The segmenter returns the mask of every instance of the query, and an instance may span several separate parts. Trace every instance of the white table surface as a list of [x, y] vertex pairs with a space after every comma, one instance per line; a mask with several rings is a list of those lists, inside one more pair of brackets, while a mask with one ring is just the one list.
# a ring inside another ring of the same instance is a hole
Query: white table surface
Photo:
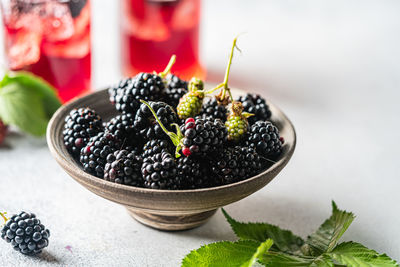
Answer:
[[[330, 215], [332, 198], [342, 208], [352, 211], [358, 216], [342, 239], [357, 241], [400, 260], [400, 180], [399, 103], [400, 95], [400, 1], [309, 0], [297, 1], [279, 0], [273, 1], [205, 0], [204, 5], [201, 38], [203, 62], [207, 68], [209, 81], [221, 81], [232, 38], [238, 33], [247, 32], [239, 38], [238, 45], [243, 52], [235, 56], [231, 74], [231, 85], [262, 93], [285, 111], [295, 125], [298, 136], [298, 144], [293, 158], [286, 168], [265, 188], [245, 199], [226, 207], [234, 217], [244, 221], [267, 221], [290, 229], [304, 237]], [[26, 257], [15, 252], [4, 242], [0, 242], [0, 266], [177, 266], [188, 252], [204, 244], [220, 240], [235, 240], [234, 235], [220, 212], [204, 225], [196, 229], [172, 233], [153, 230], [131, 219], [124, 208], [92, 194], [70, 178], [52, 158], [44, 140], [13, 133], [0, 150], [0, 211], [17, 212], [24, 210], [35, 212], [51, 230], [50, 245], [39, 258]], [[95, 88], [101, 88], [119, 79], [118, 57], [117, 1], [95, 0], [93, 4]]]

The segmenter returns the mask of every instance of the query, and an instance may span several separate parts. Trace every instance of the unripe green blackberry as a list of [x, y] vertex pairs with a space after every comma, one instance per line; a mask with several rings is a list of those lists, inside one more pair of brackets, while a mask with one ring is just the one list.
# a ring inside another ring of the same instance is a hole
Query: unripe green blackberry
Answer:
[[243, 109], [241, 102], [234, 101], [232, 104], [231, 108], [231, 112], [226, 122], [225, 121], [225, 125], [228, 131], [228, 140], [236, 142], [240, 141], [245, 135], [247, 133], [248, 129], [248, 124], [247, 117], [251, 116], [250, 114], [246, 113], [242, 113]]
[[199, 79], [195, 78], [192, 78], [188, 86], [189, 92], [187, 93], [181, 98], [177, 107], [177, 112], [180, 119], [186, 119], [190, 117], [194, 117], [200, 113], [205, 93], [203, 90], [204, 86], [203, 82]]

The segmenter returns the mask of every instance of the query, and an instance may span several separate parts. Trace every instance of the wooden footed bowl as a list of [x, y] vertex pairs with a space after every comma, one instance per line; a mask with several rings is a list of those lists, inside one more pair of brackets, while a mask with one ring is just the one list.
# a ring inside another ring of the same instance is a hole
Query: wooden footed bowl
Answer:
[[[118, 113], [109, 102], [107, 90], [101, 90], [70, 102], [60, 108], [53, 116], [47, 128], [47, 143], [52, 154], [61, 167], [75, 180], [92, 192], [102, 197], [125, 206], [133, 218], [146, 225], [157, 229], [170, 231], [190, 229], [199, 226], [204, 223], [215, 213], [218, 208], [242, 199], [264, 187], [283, 169], [290, 159], [294, 151], [296, 143], [296, 137], [294, 128], [292, 124], [282, 111], [272, 104], [268, 103], [273, 114], [271, 120], [278, 128], [281, 135], [285, 140], [282, 153], [270, 167], [261, 173], [245, 180], [231, 184], [216, 187], [190, 190], [160, 190], [128, 186], [114, 183], [103, 180], [84, 172], [82, 168], [68, 152], [63, 143], [63, 135], [64, 119], [73, 108], [88, 107], [93, 109], [106, 121]], [[233, 90], [234, 95], [245, 93], [238, 90]]]

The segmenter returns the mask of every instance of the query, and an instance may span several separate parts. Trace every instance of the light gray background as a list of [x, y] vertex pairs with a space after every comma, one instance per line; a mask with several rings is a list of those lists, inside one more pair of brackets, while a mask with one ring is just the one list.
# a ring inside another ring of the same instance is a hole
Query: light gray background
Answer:
[[[236, 34], [244, 32], [237, 43], [244, 53], [235, 56], [231, 74], [231, 85], [247, 90], [260, 92], [284, 110], [294, 123], [298, 136], [298, 145], [292, 160], [279, 176], [263, 189], [248, 198], [226, 207], [234, 217], [244, 221], [267, 221], [290, 229], [304, 237], [318, 226], [330, 213], [330, 200], [335, 200], [340, 208], [352, 211], [358, 216], [343, 239], [357, 241], [400, 260], [399, 138], [400, 60], [400, 1], [358, 1], [346, 0], [326, 1], [316, 0], [290, 1], [278, 0], [274, 1], [204, 0], [203, 7], [201, 42], [203, 62], [207, 69], [210, 81], [221, 81], [232, 39]], [[189, 251], [207, 243], [220, 240], [235, 240], [234, 236], [220, 211], [205, 225], [193, 230], [174, 233], [161, 232], [146, 227], [131, 219], [125, 209], [87, 191], [65, 174], [52, 158], [44, 141], [13, 133], [7, 140], [8, 148], [0, 148], [0, 209], [11, 213], [23, 210], [36, 212], [51, 230], [50, 246], [40, 258], [30, 258], [17, 254], [4, 242], [0, 242], [0, 266], [31, 266], [54, 265], [77, 266], [176, 266]], [[101, 88], [119, 79], [118, 57], [117, 1], [93, 0], [95, 88]], [[72, 246], [72, 252], [66, 250], [66, 246]]]

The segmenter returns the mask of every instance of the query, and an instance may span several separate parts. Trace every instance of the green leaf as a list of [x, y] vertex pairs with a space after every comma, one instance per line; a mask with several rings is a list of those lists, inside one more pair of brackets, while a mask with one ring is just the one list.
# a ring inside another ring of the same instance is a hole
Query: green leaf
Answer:
[[233, 230], [237, 236], [241, 239], [249, 239], [261, 242], [269, 238], [275, 242], [271, 249], [284, 252], [295, 253], [300, 253], [300, 248], [304, 243], [303, 239], [295, 235], [289, 230], [282, 230], [277, 226], [265, 223], [244, 223], [234, 220], [223, 208], [222, 211]]
[[261, 257], [260, 262], [268, 267], [331, 267], [335, 266], [330, 258], [324, 256], [320, 256], [316, 258], [313, 257], [299, 256], [292, 255], [280, 252], [269, 251]]
[[[332, 201], [332, 208], [333, 208], [331, 217], [324, 222], [315, 233], [314, 233], [307, 239], [305, 247], [302, 248], [303, 252], [308, 250], [310, 254], [317, 256], [322, 254], [325, 252], [329, 252], [334, 248], [341, 237], [351, 224], [355, 217], [353, 213], [344, 211], [337, 208], [336, 203]], [[304, 248], [308, 246], [310, 249]]]
[[0, 89], [0, 118], [7, 124], [15, 125], [25, 132], [38, 136], [45, 134], [48, 121], [48, 119], [42, 106], [40, 97], [32, 91], [22, 87], [15, 83], [12, 83]]
[[340, 244], [334, 248], [331, 252], [326, 254], [336, 261], [342, 264], [352, 267], [352, 266], [357, 267], [390, 267], [399, 266], [399, 264], [394, 260], [390, 258], [385, 254], [380, 254], [375, 251], [368, 248], [358, 243], [352, 242], [346, 242]]
[[7, 124], [18, 126], [21, 130], [33, 135], [40, 136], [45, 134], [48, 121], [56, 110], [61, 106], [61, 104], [53, 88], [42, 79], [26, 72], [9, 72], [0, 82], [0, 118]]
[[233, 266], [241, 267], [252, 266], [258, 258], [268, 250], [272, 245], [272, 240], [267, 240], [261, 244], [258, 242], [250, 240], [241, 240], [236, 242], [223, 241], [203, 246], [196, 250], [191, 251], [182, 261], [182, 267], [196, 266], [197, 267], [206, 267]]
[[40, 96], [43, 105], [47, 116], [49, 120], [54, 113], [61, 105], [61, 103], [54, 88], [44, 80], [42, 78], [33, 75], [27, 72], [20, 71], [18, 72], [11, 72], [2, 80], [1, 87], [11, 83], [16, 83], [23, 87], [28, 88], [33, 91]]

